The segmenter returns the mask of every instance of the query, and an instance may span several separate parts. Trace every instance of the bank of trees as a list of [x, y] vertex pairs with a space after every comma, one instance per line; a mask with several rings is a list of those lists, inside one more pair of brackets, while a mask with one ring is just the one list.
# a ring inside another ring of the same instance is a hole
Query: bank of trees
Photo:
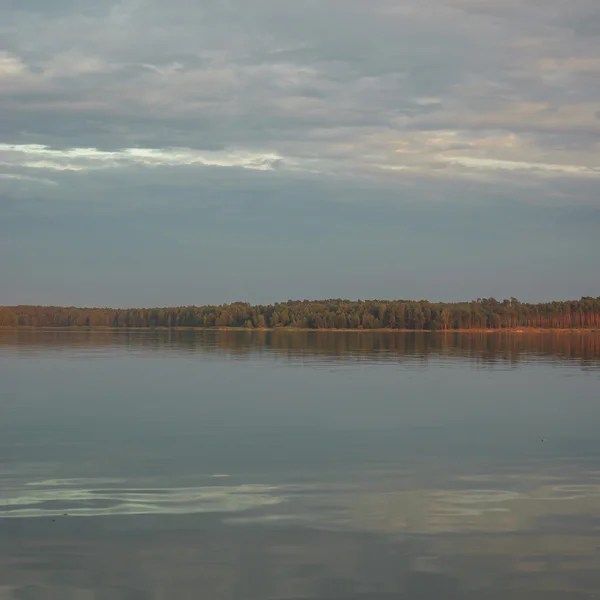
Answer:
[[320, 301], [291, 301], [270, 305], [254, 305], [239, 303], [217, 306], [193, 306], [162, 308], [139, 308], [125, 309], [28, 306], [0, 307], [0, 327], [114, 327], [118, 328], [191, 327], [207, 328], [226, 327], [258, 329], [267, 328], [334, 329], [388, 329], [433, 330], [528, 328], [552, 328], [581, 329], [600, 328], [600, 298], [585, 297], [580, 300], [534, 304], [520, 302], [514, 298], [499, 301], [491, 297], [465, 303], [432, 303], [424, 300], [418, 301], [354, 301], [335, 299]]

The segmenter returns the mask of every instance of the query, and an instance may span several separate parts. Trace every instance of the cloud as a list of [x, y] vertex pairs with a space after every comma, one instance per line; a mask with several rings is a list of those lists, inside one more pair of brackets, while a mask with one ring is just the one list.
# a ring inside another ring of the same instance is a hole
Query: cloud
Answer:
[[[551, 165], [574, 165], [560, 172], [576, 176], [594, 170], [589, 151], [598, 151], [600, 93], [592, 83], [600, 63], [597, 44], [573, 33], [573, 21], [593, 12], [592, 0], [569, 3], [531, 3], [461, 0], [438, 0], [427, 6], [381, 0], [367, 4], [357, 0], [297, 3], [262, 0], [252, 5], [233, 0], [196, 2], [180, 0], [168, 5], [156, 0], [114, 1], [97, 2], [20, 3], [0, 29], [7, 48], [0, 58], [0, 76], [9, 83], [0, 89], [1, 137], [14, 146], [46, 146], [46, 159], [37, 166], [118, 164], [147, 163], [176, 164], [193, 163], [269, 168], [283, 159], [289, 168], [301, 166], [311, 172], [376, 172], [379, 164], [388, 172], [415, 169], [437, 175], [441, 164], [447, 169], [459, 163], [439, 154], [434, 140], [452, 137], [470, 151], [454, 174], [491, 166], [493, 160], [542, 165], [534, 173], [545, 176], [557, 170]], [[491, 152], [486, 139], [511, 134], [516, 141], [510, 154]], [[557, 136], [569, 137], [574, 160], [564, 160]], [[398, 148], [406, 150], [414, 160], [398, 161]], [[88, 147], [99, 151], [85, 160], [80, 154]]]
[[17, 58], [5, 52], [0, 52], [0, 80], [6, 82], [6, 80], [20, 76], [25, 72], [25, 65]]
[[588, 168], [584, 166], [537, 163], [489, 159], [476, 159], [456, 157], [447, 157], [446, 159], [449, 163], [466, 167], [488, 169], [496, 170], [497, 169], [513, 171], [522, 170], [526, 170], [530, 172], [544, 172], [565, 174], [572, 175], [581, 175], [600, 176], [600, 168]]
[[17, 173], [0, 173], [0, 179], [7, 180], [21, 181], [28, 182], [34, 182], [41, 183], [49, 185], [58, 185], [55, 181], [49, 179], [29, 176]]
[[27, 168], [62, 171], [81, 171], [134, 165], [155, 166], [177, 166], [184, 165], [237, 167], [260, 170], [274, 169], [282, 157], [270, 154], [231, 152], [201, 152], [187, 148], [154, 149], [150, 148], [127, 148], [117, 151], [104, 151], [92, 148], [53, 149], [43, 145], [32, 145], [0, 144], [0, 166], [8, 166], [15, 165]]
[[[210, 301], [243, 296], [232, 278], [251, 289], [259, 280], [264, 300], [298, 294], [321, 295], [393, 294], [399, 282], [413, 282], [404, 296], [463, 297], [466, 264], [480, 288], [490, 269], [469, 263], [468, 245], [500, 272], [493, 252], [505, 253], [507, 235], [513, 236], [514, 261], [538, 252], [537, 274], [556, 249], [556, 236], [566, 236], [561, 256], [580, 256], [581, 271], [565, 274], [555, 290], [562, 297], [575, 279], [587, 295], [598, 294], [587, 282], [599, 280], [589, 260], [598, 253], [600, 141], [600, 54], [597, 34], [600, 17], [596, 0], [434, 0], [424, 3], [393, 0], [255, 0], [55, 0], [19, 0], [0, 19], [0, 234], [0, 250], [14, 258], [0, 267], [11, 301], [37, 301], [45, 287], [60, 291], [44, 297], [97, 302], [106, 289], [106, 303], [150, 303], [152, 284], [161, 298], [165, 288], [152, 273], [134, 280], [124, 264], [146, 264], [146, 255], [161, 247], [153, 262], [172, 273], [172, 286], [183, 289], [177, 267], [211, 281]], [[80, 296], [79, 284], [87, 265], [95, 265], [94, 298]], [[54, 265], [70, 262], [71, 287], [47, 278]], [[544, 284], [516, 271], [506, 266], [506, 278], [520, 277], [531, 299]], [[189, 284], [189, 293], [169, 295], [169, 302], [198, 301], [205, 284]], [[220, 247], [220, 264], [227, 264], [226, 273], [193, 257], [209, 255]], [[266, 280], [269, 263], [281, 274], [293, 265], [298, 274]], [[498, 276], [475, 295], [496, 294]], [[103, 263], [109, 238], [113, 254], [110, 268]], [[431, 280], [456, 290], [446, 296]], [[363, 254], [354, 249], [359, 242], [370, 249]], [[546, 269], [553, 282], [558, 270]]]

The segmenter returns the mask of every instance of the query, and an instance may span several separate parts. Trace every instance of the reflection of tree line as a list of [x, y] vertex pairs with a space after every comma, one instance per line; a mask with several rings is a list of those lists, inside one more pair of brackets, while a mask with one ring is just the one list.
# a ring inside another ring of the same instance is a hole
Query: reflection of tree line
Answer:
[[425, 332], [402, 333], [334, 331], [253, 331], [244, 330], [202, 331], [169, 330], [163, 331], [104, 331], [98, 330], [64, 331], [6, 330], [0, 334], [0, 346], [19, 346], [28, 351], [35, 349], [86, 348], [124, 348], [141, 351], [171, 351], [185, 353], [223, 354], [232, 357], [250, 356], [264, 352], [286, 357], [326, 358], [344, 360], [400, 361], [404, 358], [427, 360], [428, 357], [470, 357], [486, 362], [504, 361], [514, 363], [530, 358], [576, 359], [589, 364], [600, 363], [600, 336], [592, 333], [497, 334], [475, 333], [453, 333], [437, 334]]
[[600, 328], [600, 298], [587, 297], [577, 301], [555, 302], [536, 304], [523, 303], [513, 298], [501, 301], [491, 298], [478, 300], [468, 303], [432, 303], [425, 301], [355, 301], [337, 300], [315, 301], [291, 301], [274, 305], [258, 306], [242, 303], [218, 306], [129, 309], [24, 306], [0, 307], [0, 326], [59, 327], [115, 327], [119, 328], [186, 327], [235, 327], [253, 329], [288, 327], [300, 329], [393, 329], [428, 330], [531, 328]]

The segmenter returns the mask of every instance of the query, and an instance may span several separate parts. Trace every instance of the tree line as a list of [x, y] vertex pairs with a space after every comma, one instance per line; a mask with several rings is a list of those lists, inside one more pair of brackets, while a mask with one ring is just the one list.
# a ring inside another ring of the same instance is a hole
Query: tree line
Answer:
[[290, 301], [269, 305], [251, 305], [247, 303], [236, 303], [217, 306], [188, 306], [164, 308], [133, 308], [127, 309], [36, 306], [20, 306], [0, 307], [0, 327], [100, 327], [123, 328], [171, 328], [182, 327], [205, 328], [236, 328], [259, 329], [273, 328], [373, 330], [382, 329], [438, 331], [459, 330], [531, 328], [588, 329], [600, 328], [600, 298], [584, 297], [579, 300], [532, 304], [521, 302], [514, 298], [499, 301], [493, 298], [478, 299], [472, 302], [446, 303], [434, 303], [427, 301], [381, 300], [355, 301], [336, 299], [317, 301]]

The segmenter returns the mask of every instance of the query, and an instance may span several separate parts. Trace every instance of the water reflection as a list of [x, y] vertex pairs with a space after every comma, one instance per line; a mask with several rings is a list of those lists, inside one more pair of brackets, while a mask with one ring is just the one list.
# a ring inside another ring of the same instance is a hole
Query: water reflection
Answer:
[[356, 361], [400, 361], [408, 359], [471, 357], [483, 363], [505, 362], [511, 364], [538, 359], [557, 361], [576, 360], [584, 367], [598, 366], [600, 362], [600, 335], [594, 332], [486, 333], [430, 333], [303, 331], [263, 331], [207, 330], [201, 331], [169, 330], [157, 331], [47, 330], [0, 330], [0, 348], [20, 349], [28, 355], [45, 350], [90, 353], [125, 349], [130, 352], [156, 352], [174, 354], [217, 354], [240, 358], [268, 354], [297, 361], [301, 358], [339, 362]]
[[594, 520], [600, 498], [600, 472], [571, 463], [551, 470], [547, 464], [524, 472], [441, 476], [428, 486], [417, 473], [380, 472], [369, 477], [358, 471], [353, 473], [353, 483], [279, 483], [273, 484], [223, 483], [219, 485], [206, 481], [198, 487], [135, 487], [135, 480], [88, 478], [26, 482], [21, 486], [6, 487], [0, 503], [0, 517], [11, 518], [40, 517], [46, 518], [122, 515], [157, 515], [170, 516], [209, 513], [220, 514], [222, 523], [251, 525], [285, 523], [308, 524], [332, 530], [395, 534], [428, 534], [477, 532], [500, 533], [535, 531], [540, 520], [555, 533], [590, 533], [597, 529]]
[[68, 332], [3, 331], [0, 342], [0, 599], [139, 599], [144, 598], [279, 599], [560, 599], [600, 597], [600, 371], [600, 337], [592, 334], [478, 335], [252, 332]]

